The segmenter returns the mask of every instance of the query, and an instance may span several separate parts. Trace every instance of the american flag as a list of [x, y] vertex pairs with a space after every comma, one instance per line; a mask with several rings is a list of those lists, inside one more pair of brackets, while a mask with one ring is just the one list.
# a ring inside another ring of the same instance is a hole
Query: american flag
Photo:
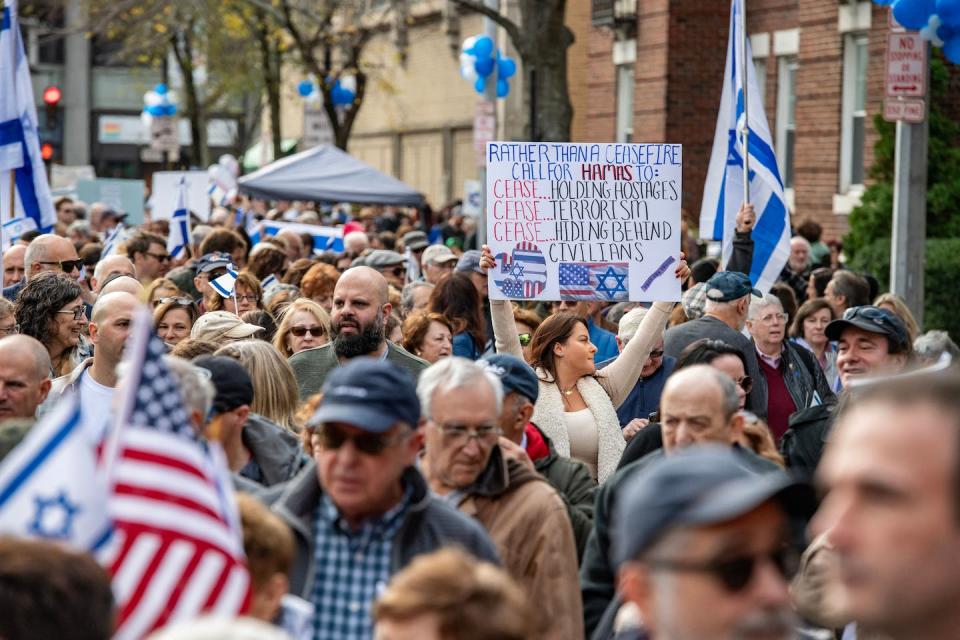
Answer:
[[628, 281], [629, 263], [601, 263], [571, 262], [559, 264], [559, 274], [560, 298], [566, 300], [589, 300], [626, 301], [629, 296], [629, 288]]
[[497, 255], [498, 272], [494, 272], [494, 276], [500, 275], [505, 276], [502, 280], [494, 277], [494, 282], [506, 297], [514, 299], [526, 299], [535, 298], [543, 292], [547, 281], [546, 261], [539, 247], [533, 243], [521, 242], [514, 247], [511, 253], [504, 252]]
[[167, 623], [193, 618], [202, 612], [234, 616], [248, 605], [250, 582], [242, 546], [242, 537], [223, 456], [218, 445], [209, 445], [199, 438], [190, 422], [178, 384], [163, 359], [165, 345], [150, 329], [149, 315], [145, 310], [137, 320], [127, 347], [128, 377], [122, 390], [120, 416], [110, 444], [111, 481], [108, 508], [115, 527], [115, 538], [101, 560], [113, 576], [113, 587], [119, 610], [116, 640], [141, 638]]

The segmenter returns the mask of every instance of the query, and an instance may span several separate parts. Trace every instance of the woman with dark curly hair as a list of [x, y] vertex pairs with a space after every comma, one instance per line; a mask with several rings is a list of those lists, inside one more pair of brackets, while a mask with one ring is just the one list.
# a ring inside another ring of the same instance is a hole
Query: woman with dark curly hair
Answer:
[[52, 364], [52, 376], [57, 377], [68, 374], [87, 357], [91, 356], [91, 350], [81, 334], [87, 323], [80, 285], [70, 277], [58, 272], [43, 272], [30, 279], [20, 293], [14, 310], [20, 333], [38, 339], [47, 348]]
[[483, 316], [481, 300], [476, 288], [469, 277], [461, 273], [453, 273], [441, 279], [431, 294], [428, 306], [429, 311], [444, 315], [454, 332], [452, 343], [454, 355], [476, 360], [483, 354], [487, 337], [485, 322]]

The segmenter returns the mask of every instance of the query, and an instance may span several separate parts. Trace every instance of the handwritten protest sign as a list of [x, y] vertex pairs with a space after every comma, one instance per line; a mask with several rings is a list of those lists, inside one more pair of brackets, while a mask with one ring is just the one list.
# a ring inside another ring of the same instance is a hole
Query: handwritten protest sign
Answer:
[[680, 282], [673, 276], [680, 250], [682, 146], [670, 144], [625, 144], [490, 142], [487, 146], [487, 241], [498, 263], [490, 273], [489, 292], [492, 299], [637, 301], [680, 300]]

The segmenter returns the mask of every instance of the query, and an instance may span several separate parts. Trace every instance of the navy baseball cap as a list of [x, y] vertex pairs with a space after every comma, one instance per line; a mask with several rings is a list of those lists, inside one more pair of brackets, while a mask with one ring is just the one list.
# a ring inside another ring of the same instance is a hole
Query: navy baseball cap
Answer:
[[614, 523], [613, 560], [616, 565], [637, 558], [670, 530], [679, 527], [692, 527], [723, 523], [747, 514], [770, 500], [778, 500], [788, 516], [805, 520], [812, 516], [816, 509], [815, 493], [810, 485], [781, 472], [759, 474], [746, 468], [732, 448], [718, 445], [705, 445], [688, 448], [672, 455], [658, 458], [629, 479], [616, 506]]
[[222, 252], [214, 252], [203, 255], [195, 264], [195, 273], [205, 273], [214, 269], [228, 267], [233, 264], [232, 258], [229, 254]]
[[505, 392], [516, 392], [525, 397], [532, 403], [536, 403], [539, 393], [539, 381], [533, 369], [523, 360], [515, 356], [504, 353], [499, 353], [484, 357], [481, 361], [487, 369], [499, 377]]
[[759, 297], [763, 295], [759, 290], [754, 288], [748, 276], [739, 272], [731, 271], [723, 271], [716, 273], [707, 280], [706, 295], [707, 300], [718, 302], [726, 302], [739, 299], [749, 294]]
[[473, 272], [483, 274], [484, 272], [480, 266], [480, 261], [482, 254], [479, 250], [469, 250], [462, 254], [457, 263], [455, 269], [456, 272], [466, 273]]
[[844, 330], [850, 327], [855, 327], [868, 332], [885, 335], [898, 352], [910, 344], [909, 335], [901, 319], [896, 315], [888, 310], [870, 305], [848, 308], [841, 319], [834, 320], [827, 325], [825, 333], [829, 339], [835, 341], [840, 339]]
[[227, 356], [199, 356], [192, 363], [211, 372], [211, 380], [216, 391], [213, 406], [214, 415], [230, 411], [244, 405], [250, 405], [254, 398], [254, 391], [252, 382], [248, 373], [238, 361]]
[[362, 357], [353, 359], [346, 364], [332, 370], [328, 375], [322, 389], [323, 397], [320, 406], [309, 421], [311, 426], [327, 422], [341, 422], [372, 433], [385, 433], [399, 421], [414, 427], [418, 426], [421, 411], [413, 377], [404, 369], [391, 363], [370, 358]]

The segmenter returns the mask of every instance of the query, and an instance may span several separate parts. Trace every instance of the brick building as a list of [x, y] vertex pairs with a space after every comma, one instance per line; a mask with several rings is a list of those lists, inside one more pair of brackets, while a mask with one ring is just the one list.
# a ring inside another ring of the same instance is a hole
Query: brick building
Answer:
[[[872, 163], [876, 133], [871, 119], [882, 110], [884, 61], [890, 10], [863, 0], [746, 0], [747, 27], [765, 107], [795, 223], [811, 217], [824, 226], [825, 238], [838, 237], [847, 230], [847, 215], [858, 202]], [[585, 129], [585, 139], [681, 143], [685, 146], [684, 205], [695, 220], [699, 215], [702, 192], [716, 124], [727, 47], [730, 0], [592, 0], [593, 24], [588, 43], [588, 83], [593, 99], [589, 103]]]

